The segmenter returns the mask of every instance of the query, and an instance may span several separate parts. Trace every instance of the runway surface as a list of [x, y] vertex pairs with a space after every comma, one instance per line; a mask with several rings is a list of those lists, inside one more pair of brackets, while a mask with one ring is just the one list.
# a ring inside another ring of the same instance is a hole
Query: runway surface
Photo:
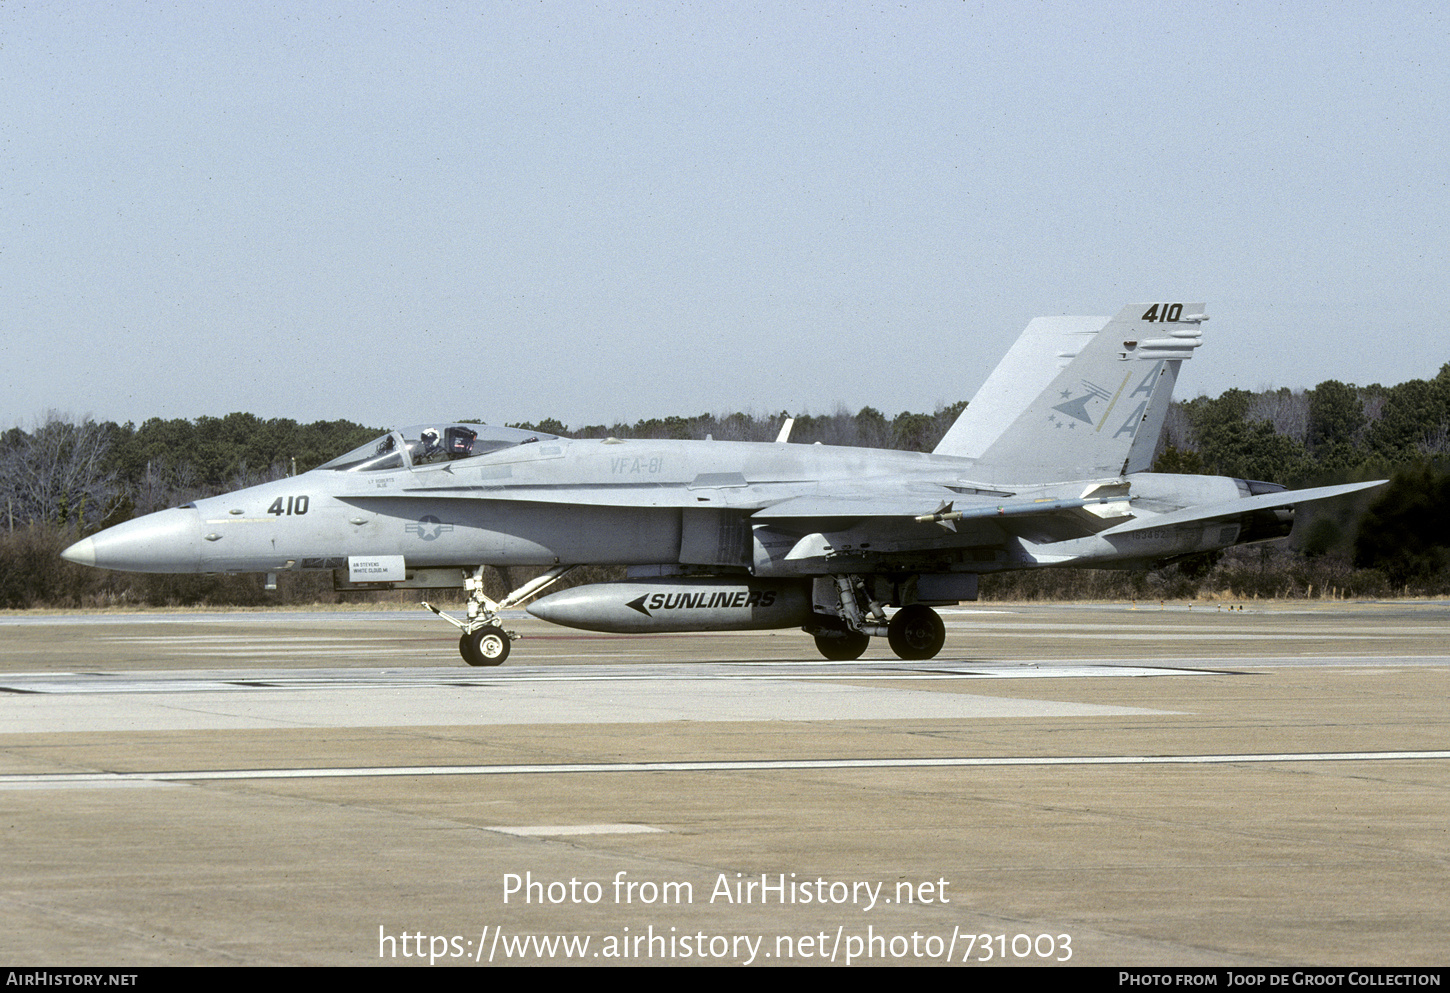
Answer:
[[524, 634], [505, 667], [473, 670], [459, 663], [449, 629], [424, 612], [0, 616], [0, 806], [6, 866], [0, 889], [0, 956], [25, 964], [835, 964], [1304, 965], [1441, 965], [1450, 888], [1450, 603], [1223, 606], [990, 606], [948, 612], [948, 648], [931, 662], [904, 663], [876, 646], [858, 663], [825, 663], [800, 631], [622, 638], [564, 631], [520, 615], [509, 622]]

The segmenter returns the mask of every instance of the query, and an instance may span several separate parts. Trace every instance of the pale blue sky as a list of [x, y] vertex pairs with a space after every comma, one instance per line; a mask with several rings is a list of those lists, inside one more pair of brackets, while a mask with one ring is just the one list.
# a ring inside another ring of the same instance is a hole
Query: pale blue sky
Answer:
[[930, 409], [969, 396], [1031, 317], [1113, 313], [1128, 301], [1207, 300], [1206, 344], [1184, 370], [1179, 395], [1337, 379], [1364, 384], [1433, 376], [1450, 357], [1446, 262], [1450, 161], [1450, 15], [1410, 4], [868, 3], [11, 3], [0, 4], [0, 426], [26, 425], [50, 408], [119, 421], [248, 411], [263, 417], [348, 418], [377, 426], [467, 416], [498, 422], [556, 417], [573, 426], [679, 413]]

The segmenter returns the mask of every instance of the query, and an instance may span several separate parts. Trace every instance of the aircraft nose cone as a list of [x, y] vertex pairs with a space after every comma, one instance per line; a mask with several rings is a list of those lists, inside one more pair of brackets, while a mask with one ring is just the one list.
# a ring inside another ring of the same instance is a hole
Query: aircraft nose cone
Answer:
[[146, 572], [193, 572], [198, 570], [201, 556], [200, 516], [194, 508], [173, 508], [126, 522], [75, 543], [61, 553], [63, 559], [83, 565], [116, 570]]
[[92, 538], [88, 537], [73, 544], [61, 552], [61, 557], [68, 561], [81, 565], [94, 567], [96, 565], [95, 544]]

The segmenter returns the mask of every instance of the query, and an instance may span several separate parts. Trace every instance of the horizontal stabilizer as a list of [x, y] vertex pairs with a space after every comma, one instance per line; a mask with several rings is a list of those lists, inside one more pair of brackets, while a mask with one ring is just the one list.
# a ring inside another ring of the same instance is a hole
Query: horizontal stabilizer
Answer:
[[1287, 507], [1336, 497], [1385, 485], [1387, 480], [1374, 481], [1295, 490], [1285, 490], [1218, 503], [1189, 508], [1165, 514], [1145, 516], [1102, 532], [1103, 538], [1182, 524], [1205, 522], [1220, 518], [1231, 518], [1255, 511]]

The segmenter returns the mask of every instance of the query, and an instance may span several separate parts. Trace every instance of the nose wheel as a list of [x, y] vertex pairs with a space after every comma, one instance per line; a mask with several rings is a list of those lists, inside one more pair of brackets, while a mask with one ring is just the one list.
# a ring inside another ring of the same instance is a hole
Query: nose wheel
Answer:
[[459, 646], [460, 654], [466, 663], [476, 667], [497, 666], [503, 663], [509, 655], [510, 647], [510, 638], [501, 628], [494, 626], [486, 626], [474, 631], [465, 633], [460, 637]]
[[471, 666], [498, 666], [508, 657], [511, 643], [519, 635], [501, 628], [499, 612], [517, 605], [550, 585], [574, 566], [557, 566], [511, 593], [497, 604], [484, 594], [483, 566], [476, 567], [472, 576], [464, 579], [464, 589], [470, 593], [466, 621], [460, 621], [426, 601], [421, 604], [443, 620], [461, 630], [459, 650], [464, 661]]

